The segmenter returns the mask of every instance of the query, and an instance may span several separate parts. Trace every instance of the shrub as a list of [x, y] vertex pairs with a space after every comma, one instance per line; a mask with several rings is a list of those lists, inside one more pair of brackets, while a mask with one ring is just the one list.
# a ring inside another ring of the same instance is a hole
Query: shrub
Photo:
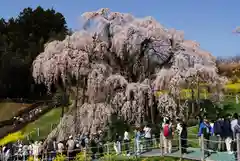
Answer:
[[87, 154], [83, 153], [85, 152], [81, 152], [77, 154], [75, 160], [76, 161], [90, 161], [91, 159], [91, 157]]
[[56, 161], [65, 161], [67, 159], [65, 155], [57, 155], [57, 157], [53, 160]]
[[11, 133], [6, 136], [2, 139], [0, 141], [0, 145], [4, 145], [12, 142], [17, 142], [15, 141], [24, 139], [24, 134], [23, 136], [22, 132], [18, 131], [20, 132]]
[[194, 126], [198, 124], [198, 120], [194, 118], [190, 118], [187, 123], [188, 128], [189, 127]]
[[31, 155], [28, 159], [28, 161], [34, 161], [34, 157], [32, 156]]

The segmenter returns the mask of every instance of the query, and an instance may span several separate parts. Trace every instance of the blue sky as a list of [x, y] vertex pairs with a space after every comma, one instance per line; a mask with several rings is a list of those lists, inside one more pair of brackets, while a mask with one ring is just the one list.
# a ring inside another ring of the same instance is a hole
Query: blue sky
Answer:
[[167, 27], [175, 28], [179, 30], [183, 30], [185, 33], [185, 38], [198, 41], [203, 49], [210, 51], [214, 56], [232, 56], [240, 53], [240, 36], [235, 35], [231, 32], [236, 26], [240, 25], [239, 12], [240, 0], [137, 0], [120, 0], [116, 1], [112, 0], [49, 0], [23, 0], [19, 1], [15, 0], [5, 0], [1, 2], [0, 9], [0, 17], [9, 18], [13, 16], [17, 16], [20, 11], [26, 7], [32, 7], [34, 8], [39, 5], [45, 8], [51, 8], [51, 7], [60, 12], [65, 16], [68, 26], [73, 29], [78, 29], [80, 26], [80, 16], [83, 12], [88, 11], [96, 10], [100, 8], [109, 8], [113, 11], [131, 13], [137, 17], [150, 16], [156, 18], [159, 22]]

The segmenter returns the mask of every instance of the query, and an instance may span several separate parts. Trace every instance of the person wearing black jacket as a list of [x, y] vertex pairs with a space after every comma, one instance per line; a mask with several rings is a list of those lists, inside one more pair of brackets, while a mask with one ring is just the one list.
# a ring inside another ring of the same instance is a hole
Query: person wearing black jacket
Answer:
[[[47, 153], [49, 161], [50, 160], [54, 160], [52, 159], [56, 157], [57, 145], [56, 138], [55, 137], [53, 138], [48, 141], [47, 148]], [[48, 154], [49, 152], [49, 156]]]
[[92, 152], [92, 156], [91, 156], [93, 160], [96, 159], [96, 153], [98, 152], [97, 141], [97, 137], [95, 132], [91, 138], [90, 143], [91, 150]]
[[215, 135], [217, 136], [218, 145], [216, 146], [218, 146], [218, 150], [221, 151], [225, 150], [224, 149], [224, 147], [223, 140], [224, 142], [223, 136], [223, 132], [222, 130], [223, 126], [223, 122], [224, 122], [222, 118], [218, 117], [220, 118], [214, 123], [214, 130], [213, 130]]
[[98, 135], [98, 151], [100, 155], [100, 157], [103, 157], [104, 150], [103, 139], [104, 136], [101, 130], [100, 132], [99, 130]]
[[232, 154], [231, 147], [233, 133], [231, 129], [230, 119], [228, 119], [227, 115], [224, 119], [222, 129], [222, 135], [225, 141], [227, 152], [230, 154]]
[[182, 128], [180, 135], [181, 137], [181, 143], [182, 151], [183, 155], [185, 153], [187, 153], [187, 138], [188, 134], [187, 130], [187, 126], [185, 122], [184, 122], [181, 124]]

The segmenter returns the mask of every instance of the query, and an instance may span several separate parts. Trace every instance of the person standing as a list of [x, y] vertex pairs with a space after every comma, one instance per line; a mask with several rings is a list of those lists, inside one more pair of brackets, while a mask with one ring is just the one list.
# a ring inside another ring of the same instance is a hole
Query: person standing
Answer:
[[150, 151], [151, 143], [151, 128], [147, 125], [146, 125], [143, 130], [144, 132], [144, 138], [147, 152], [149, 149]]
[[93, 133], [90, 139], [90, 145], [92, 153], [92, 157], [91, 155], [92, 159], [92, 160], [96, 159], [96, 155], [98, 150], [97, 145], [97, 140], [96, 136], [97, 138], [96, 133]]
[[166, 120], [166, 121], [163, 128], [163, 136], [164, 152], [165, 154], [173, 152], [172, 151], [172, 144], [173, 134], [173, 130], [169, 120]]
[[126, 129], [124, 133], [124, 140], [123, 138], [124, 141], [125, 149], [127, 156], [130, 156], [129, 145], [130, 140], [129, 135], [128, 129]]
[[66, 144], [67, 148], [67, 155], [70, 160], [74, 157], [73, 155], [74, 153], [75, 143], [72, 136], [69, 136], [69, 138]]
[[177, 125], [176, 130], [179, 135], [181, 134], [183, 126], [183, 122], [179, 119], [177, 119]]
[[60, 156], [61, 155], [64, 153], [64, 146], [63, 141], [59, 141], [57, 145], [57, 152]]
[[120, 136], [117, 132], [115, 136], [114, 148], [116, 152], [116, 153], [118, 156], [121, 152], [121, 141]]
[[58, 145], [57, 146], [56, 138], [53, 138], [49, 140], [47, 144], [47, 156], [48, 160], [52, 160], [56, 157], [56, 153]]
[[38, 141], [35, 141], [34, 145], [33, 143], [33, 151], [34, 161], [38, 161], [39, 150], [39, 146]]
[[233, 134], [233, 138], [235, 141], [233, 143], [233, 151], [235, 151], [235, 156], [236, 160], [240, 159], [240, 157], [239, 159], [236, 150], [237, 152], [237, 145], [236, 138], [237, 140], [237, 135], [240, 134], [240, 125], [239, 116], [236, 112], [235, 114], [234, 112], [233, 119], [231, 122], [231, 127]]
[[224, 140], [223, 137], [223, 133], [222, 128], [223, 130], [223, 124], [224, 120], [223, 119], [219, 117], [218, 119], [214, 124], [214, 130], [213, 130], [215, 135], [216, 135], [217, 138], [216, 138], [218, 142], [217, 148], [219, 151], [223, 151], [224, 149], [223, 144], [222, 144]]
[[100, 129], [100, 131], [98, 131], [98, 150], [101, 158], [102, 157], [104, 156], [103, 152], [104, 154], [104, 146], [103, 148], [104, 144], [103, 146], [103, 139], [104, 141], [103, 136], [104, 138], [103, 133]]
[[229, 119], [227, 115], [224, 119], [222, 129], [222, 135], [225, 141], [227, 151], [229, 154], [233, 154], [233, 152], [231, 150], [231, 146], [233, 133], [231, 128], [231, 124]]
[[182, 152], [183, 154], [187, 153], [187, 139], [188, 135], [187, 126], [185, 122], [184, 121], [181, 125], [181, 129], [180, 134], [181, 142]]
[[199, 130], [198, 136], [200, 137], [202, 134], [204, 139], [203, 141], [204, 143], [204, 152], [205, 150], [204, 154], [207, 156], [211, 155], [210, 154], [209, 150], [210, 146], [209, 141], [211, 135], [212, 129], [210, 125], [208, 120], [207, 119], [203, 119], [205, 120], [201, 123]]
[[136, 151], [135, 149], [136, 155], [138, 155], [140, 154], [140, 144], [141, 134], [140, 127], [136, 127], [135, 134], [135, 147]]

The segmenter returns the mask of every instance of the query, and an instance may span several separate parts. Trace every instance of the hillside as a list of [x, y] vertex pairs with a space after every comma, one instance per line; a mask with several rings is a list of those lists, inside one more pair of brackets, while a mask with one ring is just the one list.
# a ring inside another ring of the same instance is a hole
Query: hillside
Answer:
[[8, 142], [15, 141], [19, 139], [27, 139], [36, 140], [45, 139], [52, 129], [56, 127], [56, 126], [59, 122], [61, 114], [61, 108], [55, 108], [46, 113], [41, 116], [36, 120], [30, 123], [20, 130], [16, 132], [10, 134], [2, 139], [0, 139], [0, 145], [2, 145]]
[[18, 103], [9, 101], [2, 101], [4, 102], [0, 102], [0, 121], [11, 119], [16, 113], [22, 110], [27, 108], [33, 104], [22, 103]]

